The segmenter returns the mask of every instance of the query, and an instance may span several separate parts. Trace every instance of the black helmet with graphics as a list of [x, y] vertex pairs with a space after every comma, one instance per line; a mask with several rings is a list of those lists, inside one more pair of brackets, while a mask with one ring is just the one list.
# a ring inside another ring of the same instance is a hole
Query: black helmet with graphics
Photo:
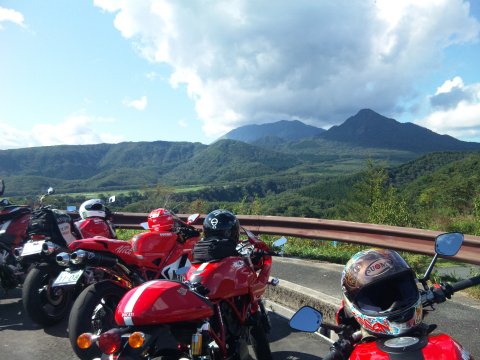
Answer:
[[400, 255], [395, 251], [383, 249], [368, 249], [355, 254], [346, 264], [342, 274], [341, 284], [343, 293], [343, 298], [346, 312], [353, 316], [363, 329], [372, 334], [379, 335], [396, 335], [403, 334], [420, 324], [422, 317], [422, 305], [419, 291], [416, 282], [414, 272]]
[[240, 226], [237, 217], [231, 212], [227, 210], [222, 209], [218, 209], [211, 212], [206, 216], [203, 224], [204, 238], [216, 237], [222, 239], [230, 239], [236, 243], [239, 241]]

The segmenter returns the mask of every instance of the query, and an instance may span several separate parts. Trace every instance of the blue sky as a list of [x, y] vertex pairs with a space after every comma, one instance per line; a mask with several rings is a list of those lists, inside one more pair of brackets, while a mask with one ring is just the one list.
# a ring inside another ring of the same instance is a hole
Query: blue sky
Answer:
[[153, 0], [72, 0], [68, 1], [0, 0], [0, 129], [2, 133], [1, 149], [62, 144], [83, 144], [105, 142], [166, 140], [210, 143], [231, 129], [247, 124], [298, 119], [308, 124], [326, 128], [342, 122], [362, 108], [369, 108], [400, 121], [410, 121], [442, 134], [449, 134], [465, 141], [480, 141], [480, 6], [478, 1], [449, 0], [399, 1], [380, 0], [298, 1], [209, 0], [187, 1]]

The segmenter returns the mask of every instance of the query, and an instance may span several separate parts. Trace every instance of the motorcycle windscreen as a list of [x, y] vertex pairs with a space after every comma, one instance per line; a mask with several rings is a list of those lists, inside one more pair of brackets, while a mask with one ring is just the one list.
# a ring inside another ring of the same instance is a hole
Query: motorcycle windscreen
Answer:
[[207, 299], [192, 291], [183, 283], [167, 280], [154, 280], [141, 285], [127, 292], [118, 304], [115, 314], [115, 321], [120, 326], [149, 325], [201, 320], [209, 317], [213, 315], [213, 308], [211, 303]]

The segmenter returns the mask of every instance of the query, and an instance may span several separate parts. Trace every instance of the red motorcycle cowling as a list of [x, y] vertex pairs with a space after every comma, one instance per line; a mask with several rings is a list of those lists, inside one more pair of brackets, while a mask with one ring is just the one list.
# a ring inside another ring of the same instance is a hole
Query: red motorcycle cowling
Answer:
[[111, 239], [101, 236], [90, 238], [85, 239], [77, 240], [73, 242], [69, 245], [69, 249], [73, 251], [80, 249], [92, 251], [107, 252], [115, 255], [127, 263], [136, 263], [136, 258], [133, 254], [132, 246], [128, 242], [121, 240]]
[[169, 323], [173, 323], [183, 321], [193, 321], [210, 317], [214, 312], [212, 306], [209, 300], [192, 291], [184, 283], [167, 280], [155, 280], [146, 283], [129, 291], [121, 300], [117, 306], [115, 313], [115, 320], [118, 325], [135, 326]]
[[[236, 296], [251, 294], [253, 298], [259, 297], [264, 293], [266, 286], [266, 282], [256, 273], [252, 267], [248, 265], [245, 258], [239, 257], [229, 257], [217, 262], [212, 262], [192, 265], [186, 277], [192, 282], [200, 282], [209, 290], [208, 297], [212, 299], [230, 298]], [[271, 257], [266, 260], [269, 264], [264, 264], [261, 273], [270, 273], [271, 263]]]

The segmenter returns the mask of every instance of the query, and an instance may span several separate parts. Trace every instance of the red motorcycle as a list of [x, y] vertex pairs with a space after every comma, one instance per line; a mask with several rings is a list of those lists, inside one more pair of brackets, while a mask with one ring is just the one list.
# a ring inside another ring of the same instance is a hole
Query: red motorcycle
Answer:
[[[27, 274], [37, 263], [49, 260], [50, 256], [42, 251], [42, 246], [47, 243], [54, 249], [66, 249], [68, 242], [74, 240], [76, 233], [73, 229], [73, 220], [66, 212], [55, 209], [50, 205], [43, 205], [44, 198], [54, 193], [53, 188], [49, 188], [47, 192], [39, 198], [39, 204], [34, 207], [13, 205], [6, 199], [0, 200], [0, 285], [6, 291], [14, 288], [25, 282]], [[0, 179], [0, 193], [3, 194], [4, 188], [4, 182]]]
[[98, 349], [83, 350], [77, 346], [76, 340], [79, 335], [88, 331], [99, 333], [114, 326], [114, 311], [121, 298], [131, 289], [153, 279], [177, 279], [177, 269], [190, 266], [191, 255], [193, 247], [200, 237], [200, 232], [191, 225], [198, 219], [199, 214], [192, 214], [185, 223], [168, 210], [161, 208], [152, 211], [148, 218], [148, 225], [149, 231], [134, 236], [129, 242], [98, 237], [74, 242], [69, 246], [74, 251], [70, 254], [64, 253], [57, 255], [57, 261], [64, 266], [69, 266], [57, 278], [53, 284], [53, 288], [66, 288], [80, 286], [83, 290], [74, 302], [70, 314], [68, 327], [70, 341], [75, 352], [81, 359], [90, 359], [100, 355]]
[[[463, 241], [463, 234], [457, 233], [448, 233], [437, 236], [435, 244], [436, 254], [422, 279], [418, 279], [421, 285], [420, 296], [421, 305], [417, 308], [418, 316], [414, 315], [411, 321], [412, 329], [400, 334], [395, 334], [396, 330], [385, 336], [371, 336], [368, 330], [381, 331], [382, 327], [391, 329], [387, 323], [375, 322], [365, 318], [361, 318], [361, 327], [357, 319], [345, 315], [346, 313], [343, 305], [337, 313], [337, 325], [322, 323], [322, 313], [313, 308], [307, 306], [300, 309], [290, 320], [290, 326], [294, 329], [309, 332], [316, 332], [320, 327], [337, 333], [339, 338], [330, 348], [331, 352], [323, 360], [368, 360], [409, 359], [438, 360], [473, 360], [472, 356], [456, 341], [446, 334], [431, 335], [437, 325], [427, 325], [423, 321], [428, 312], [434, 310], [433, 305], [444, 302], [448, 299], [457, 291], [480, 284], [480, 275], [454, 283], [438, 284], [428, 288], [427, 282], [438, 256], [454, 256], [460, 248]], [[376, 275], [381, 273], [383, 264], [377, 261], [366, 270]], [[385, 263], [387, 267], [392, 265]]]
[[[176, 281], [160, 280], [148, 282], [130, 291], [122, 299], [115, 310], [115, 321], [119, 326], [101, 334], [82, 334], [77, 340], [78, 346], [91, 349], [96, 341], [103, 354], [102, 358], [115, 359], [150, 359], [159, 357], [165, 359], [237, 359], [241, 360], [249, 358], [248, 344], [252, 345], [257, 359], [272, 359], [268, 341], [266, 335], [270, 329], [269, 319], [262, 298], [269, 280], [273, 253], [267, 244], [257, 238], [253, 233], [244, 229], [248, 239], [237, 246], [238, 255], [207, 262], [193, 264], [186, 274], [186, 281]], [[285, 243], [287, 239], [283, 238], [276, 241], [272, 246], [279, 247]], [[277, 285], [278, 281], [273, 281], [269, 284]]]
[[116, 237], [116, 233], [112, 224], [109, 219], [111, 215], [109, 210], [100, 199], [91, 199], [83, 203], [80, 208], [80, 220], [74, 221], [68, 213], [47, 206], [43, 206], [32, 211], [27, 231], [29, 239], [22, 248], [17, 249], [17, 260], [24, 264], [31, 264], [30, 269], [27, 274], [22, 289], [22, 300], [25, 311], [34, 322], [43, 326], [48, 326], [56, 323], [65, 317], [69, 310], [74, 297], [73, 293], [62, 288], [56, 288], [51, 285], [63, 269], [56, 262], [56, 255], [61, 252], [69, 251], [69, 246], [77, 239], [94, 236]]
[[[5, 291], [16, 288], [19, 283], [23, 282], [23, 278], [21, 275], [25, 273], [26, 269], [17, 260], [14, 253], [16, 248], [21, 247], [27, 238], [27, 229], [31, 211], [31, 207], [24, 205], [13, 205], [5, 198], [0, 201], [0, 286]], [[3, 179], [0, 179], [0, 196], [3, 195], [5, 186]]]

